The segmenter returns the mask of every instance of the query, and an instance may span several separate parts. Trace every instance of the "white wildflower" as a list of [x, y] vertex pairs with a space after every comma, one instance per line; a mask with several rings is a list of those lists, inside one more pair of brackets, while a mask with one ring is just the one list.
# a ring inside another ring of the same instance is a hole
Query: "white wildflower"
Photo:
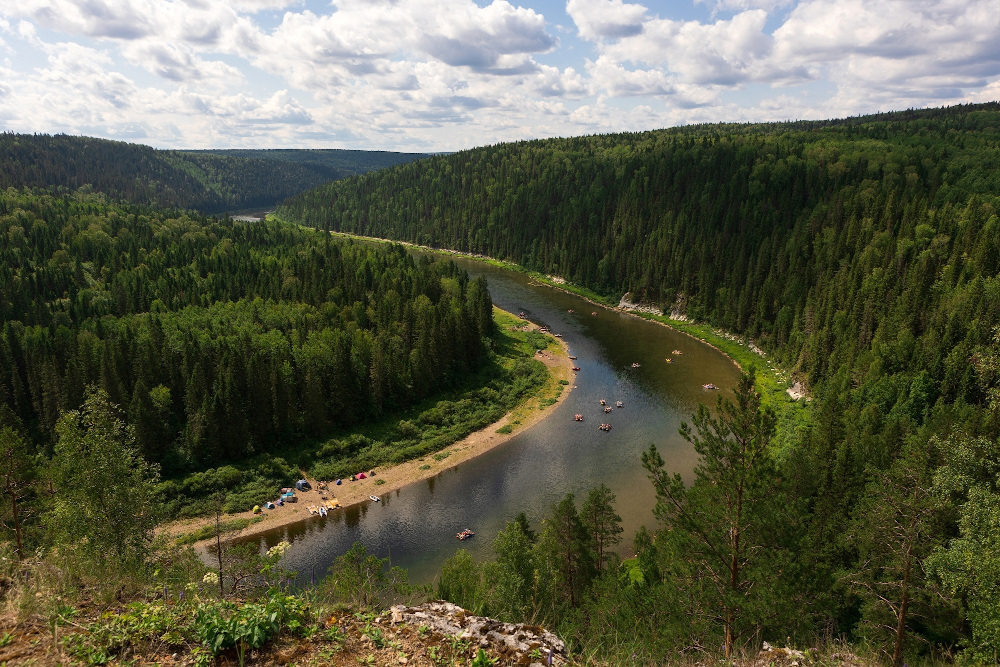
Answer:
[[291, 548], [291, 544], [286, 541], [282, 541], [267, 551], [267, 559], [277, 558], [281, 558], [287, 550]]

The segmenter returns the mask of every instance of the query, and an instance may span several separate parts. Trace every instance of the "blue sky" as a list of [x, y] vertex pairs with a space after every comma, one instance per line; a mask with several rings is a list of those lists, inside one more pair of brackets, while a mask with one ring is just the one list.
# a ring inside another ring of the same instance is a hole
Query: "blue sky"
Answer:
[[1000, 100], [1000, 8], [995, 0], [671, 0], [632, 2], [620, 0], [53, 0], [0, 0], [0, 131], [80, 134], [132, 141], [162, 148], [349, 148], [412, 151], [448, 151], [503, 141], [651, 129], [703, 122], [833, 118], [887, 110]]

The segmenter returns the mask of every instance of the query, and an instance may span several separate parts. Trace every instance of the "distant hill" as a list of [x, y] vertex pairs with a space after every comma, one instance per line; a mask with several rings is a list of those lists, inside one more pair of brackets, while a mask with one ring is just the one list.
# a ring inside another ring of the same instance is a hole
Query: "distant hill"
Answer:
[[337, 180], [351, 176], [406, 163], [414, 160], [430, 157], [430, 154], [336, 149], [220, 149], [185, 151], [186, 153], [215, 155], [219, 156], [258, 159], [299, 165], [322, 177], [324, 181]]
[[328, 181], [419, 158], [424, 155], [363, 151], [301, 150], [167, 151], [140, 145], [94, 138], [60, 135], [1, 133], [0, 138], [0, 187], [61, 188], [72, 191], [86, 186], [115, 198], [133, 203], [193, 209], [208, 213], [270, 207], [285, 198]]

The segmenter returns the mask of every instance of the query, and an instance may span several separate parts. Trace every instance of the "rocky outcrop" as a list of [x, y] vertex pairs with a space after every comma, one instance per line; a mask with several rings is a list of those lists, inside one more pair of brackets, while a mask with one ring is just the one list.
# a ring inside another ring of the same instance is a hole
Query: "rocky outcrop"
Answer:
[[493, 619], [473, 615], [457, 605], [443, 601], [434, 601], [411, 607], [398, 605], [391, 608], [389, 621], [393, 624], [408, 624], [414, 627], [422, 627], [431, 632], [468, 641], [498, 656], [504, 664], [532, 667], [544, 667], [548, 665], [563, 665], [567, 663], [565, 644], [555, 635], [541, 627], [523, 624], [504, 623]]
[[657, 315], [663, 315], [663, 309], [648, 303], [645, 304], [631, 301], [632, 293], [626, 293], [621, 299], [618, 305], [619, 309], [627, 311], [640, 312]]

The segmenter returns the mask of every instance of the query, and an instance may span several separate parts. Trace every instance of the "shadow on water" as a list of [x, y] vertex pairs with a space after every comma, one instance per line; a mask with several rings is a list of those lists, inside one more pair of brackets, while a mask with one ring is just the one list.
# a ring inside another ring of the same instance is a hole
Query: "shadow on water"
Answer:
[[[713, 405], [719, 392], [730, 392], [738, 378], [738, 368], [724, 354], [690, 337], [660, 325], [591, 304], [577, 296], [531, 282], [527, 276], [462, 258], [455, 261], [474, 275], [486, 275], [495, 304], [510, 312], [524, 311], [529, 319], [562, 334], [579, 366], [574, 391], [545, 420], [478, 458], [448, 469], [425, 481], [383, 495], [381, 503], [368, 502], [255, 536], [264, 549], [286, 539], [294, 545], [286, 556], [286, 565], [306, 581], [313, 572], [320, 577], [334, 559], [358, 540], [375, 554], [409, 570], [412, 583], [428, 583], [437, 576], [442, 562], [460, 547], [483, 559], [492, 557], [492, 540], [510, 519], [523, 510], [534, 527], [566, 493], [574, 493], [579, 504], [590, 489], [603, 481], [615, 494], [626, 537], [643, 525], [653, 527], [654, 493], [640, 462], [641, 453], [654, 442], [670, 469], [689, 476], [697, 460], [692, 448], [678, 434], [679, 425], [703, 402]], [[475, 537], [460, 543], [454, 536], [465, 527], [476, 531]], [[599, 399], [624, 405], [605, 415]], [[597, 430], [602, 421], [613, 425], [610, 433]], [[720, 391], [703, 390], [705, 383], [714, 383]], [[582, 424], [572, 419], [576, 412], [585, 415]]]

